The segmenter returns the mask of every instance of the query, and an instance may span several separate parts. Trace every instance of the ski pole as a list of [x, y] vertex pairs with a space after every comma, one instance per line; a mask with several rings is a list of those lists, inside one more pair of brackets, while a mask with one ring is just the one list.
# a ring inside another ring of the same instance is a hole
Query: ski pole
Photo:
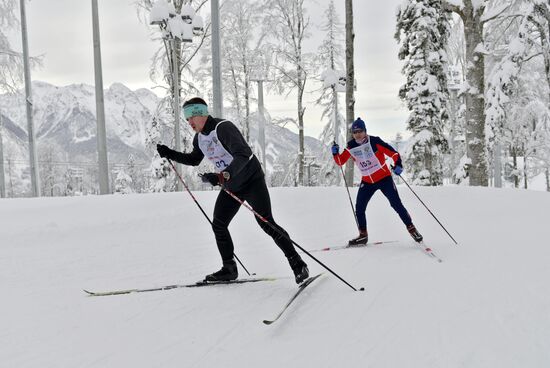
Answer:
[[[340, 159], [339, 155], [337, 155], [338, 165], [340, 169], [345, 185], [350, 204], [355, 221], [356, 221], [357, 227], [359, 230], [359, 225], [356, 213], [355, 212], [353, 204], [347, 182], [345, 176]], [[336, 144], [335, 140], [334, 142], [333, 140], [333, 144]]]
[[[233, 193], [225, 188], [224, 184], [220, 184], [223, 190], [237, 201], [248, 209], [260, 220], [265, 223], [278, 233], [279, 235], [284, 237], [314, 260], [355, 291], [359, 291], [327, 266], [298, 244], [294, 241], [291, 238], [276, 227], [264, 217], [257, 212], [247, 203], [242, 200]], [[364, 291], [364, 288], [359, 288], [360, 291]]]
[[[213, 226], [212, 222], [201, 206], [196, 199], [179, 173], [170, 159], [167, 159], [171, 166], [173, 170], [176, 174], [179, 179], [184, 186], [186, 190], [192, 198], [205, 217], [207, 219], [211, 226]], [[243, 264], [240, 260], [235, 253], [233, 255], [241, 266], [246, 272], [250, 277], [250, 273]]]
[[447, 230], [443, 225], [432, 212], [427, 206], [420, 198], [416, 193], [410, 186], [404, 178], [400, 175], [398, 175], [403, 181], [411, 191], [428, 211], [432, 216], [444, 230], [446, 232], [456, 245], [458, 245], [458, 243], [456, 241]]

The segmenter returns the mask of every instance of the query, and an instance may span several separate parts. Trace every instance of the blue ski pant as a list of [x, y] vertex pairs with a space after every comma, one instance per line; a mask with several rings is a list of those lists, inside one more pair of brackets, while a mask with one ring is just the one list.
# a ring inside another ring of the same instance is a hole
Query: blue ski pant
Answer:
[[376, 191], [380, 189], [390, 203], [391, 207], [395, 210], [405, 225], [408, 226], [412, 224], [412, 220], [406, 209], [403, 205], [392, 177], [389, 176], [375, 183], [371, 184], [365, 182], [361, 182], [357, 195], [356, 206], [356, 214], [360, 231], [368, 229], [367, 228], [366, 210], [368, 203]]

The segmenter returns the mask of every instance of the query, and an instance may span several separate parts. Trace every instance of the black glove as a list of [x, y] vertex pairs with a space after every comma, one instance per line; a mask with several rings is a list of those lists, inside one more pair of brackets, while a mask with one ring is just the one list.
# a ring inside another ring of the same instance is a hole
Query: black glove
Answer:
[[205, 173], [201, 175], [201, 180], [205, 183], [209, 183], [213, 186], [220, 185], [220, 183], [223, 184], [224, 180], [223, 175], [220, 173]]
[[159, 144], [157, 144], [157, 152], [158, 152], [160, 157], [162, 158], [173, 159], [174, 155], [176, 151], [175, 151], [171, 149], [165, 145]]

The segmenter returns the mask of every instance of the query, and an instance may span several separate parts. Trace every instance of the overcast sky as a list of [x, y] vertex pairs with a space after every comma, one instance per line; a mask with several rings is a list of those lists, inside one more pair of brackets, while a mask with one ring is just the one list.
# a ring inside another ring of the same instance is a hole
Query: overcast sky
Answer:
[[[391, 140], [398, 131], [406, 136], [405, 123], [408, 113], [397, 97], [398, 88], [405, 81], [400, 72], [401, 64], [397, 58], [398, 47], [394, 39], [396, 7], [402, 0], [354, 0], [355, 54], [357, 88], [355, 113], [366, 121], [369, 133]], [[91, 14], [91, 0], [31, 0], [27, 5], [29, 47], [32, 55], [44, 54], [44, 68], [32, 71], [32, 79], [45, 81], [60, 86], [76, 83], [94, 84]], [[133, 89], [144, 87], [151, 88], [153, 84], [148, 77], [151, 56], [159, 45], [151, 40], [149, 27], [138, 21], [133, 0], [99, 0], [99, 6], [104, 86], [108, 87], [115, 82], [120, 82]], [[323, 22], [323, 13], [328, 6], [329, 0], [306, 0], [309, 15], [313, 26], [311, 30], [313, 36], [308, 42], [309, 48], [316, 49], [325, 34], [317, 29]], [[295, 98], [289, 97], [286, 101], [280, 96], [269, 94], [265, 98], [266, 107], [272, 116], [295, 116]], [[322, 127], [319, 109], [313, 106], [314, 95], [306, 94], [305, 135], [317, 137]], [[342, 23], [345, 19], [344, 1], [336, 0], [337, 7]], [[15, 39], [14, 46], [20, 46], [20, 39]], [[311, 83], [306, 90], [314, 89]], [[206, 18], [209, 14], [201, 14]]]

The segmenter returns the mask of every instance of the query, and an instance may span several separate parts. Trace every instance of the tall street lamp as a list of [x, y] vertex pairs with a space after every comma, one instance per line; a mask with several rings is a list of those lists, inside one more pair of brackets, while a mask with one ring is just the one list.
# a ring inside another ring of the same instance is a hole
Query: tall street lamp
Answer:
[[223, 114], [222, 80], [221, 65], [221, 51], [220, 38], [221, 40], [220, 31], [219, 8], [219, 0], [210, 0], [211, 6], [212, 44], [212, 64], [213, 110], [213, 115], [220, 118]]
[[33, 119], [33, 113], [32, 92], [29, 59], [28, 41], [27, 30], [26, 15], [25, 0], [20, 0], [21, 22], [23, 55], [24, 65], [24, 74], [26, 99], [26, 111], [29, 146], [30, 169], [32, 193], [34, 197], [40, 197], [40, 180], [36, 152], [35, 137], [35, 133]]
[[[174, 122], [175, 150], [181, 151], [180, 123], [180, 113], [181, 109], [180, 96], [180, 67], [182, 43], [191, 43], [194, 35], [199, 36], [204, 32], [204, 25], [202, 17], [196, 14], [193, 8], [188, 4], [183, 5], [183, 0], [174, 0], [174, 3], [163, 0], [159, 0], [153, 4], [150, 13], [150, 24], [159, 26], [161, 31], [169, 63], [169, 67], [172, 78], [171, 85], [171, 91], [173, 100]], [[177, 181], [177, 190], [180, 191], [183, 189], [180, 181]], [[182, 166], [178, 163], [177, 168], [181, 172]]]
[[108, 163], [107, 146], [104, 101], [104, 97], [102, 71], [100, 39], [99, 20], [98, 5], [97, 0], [92, 0], [92, 15], [93, 37], [94, 61], [94, 74], [95, 86], [97, 130], [96, 136], [98, 156], [98, 170], [100, 194], [104, 195], [110, 192], [109, 186]]
[[3, 140], [2, 136], [3, 130], [3, 116], [1, 112], [0, 113], [0, 198], [5, 198], [6, 195], [5, 190], [5, 186], [4, 167], [3, 144]]

